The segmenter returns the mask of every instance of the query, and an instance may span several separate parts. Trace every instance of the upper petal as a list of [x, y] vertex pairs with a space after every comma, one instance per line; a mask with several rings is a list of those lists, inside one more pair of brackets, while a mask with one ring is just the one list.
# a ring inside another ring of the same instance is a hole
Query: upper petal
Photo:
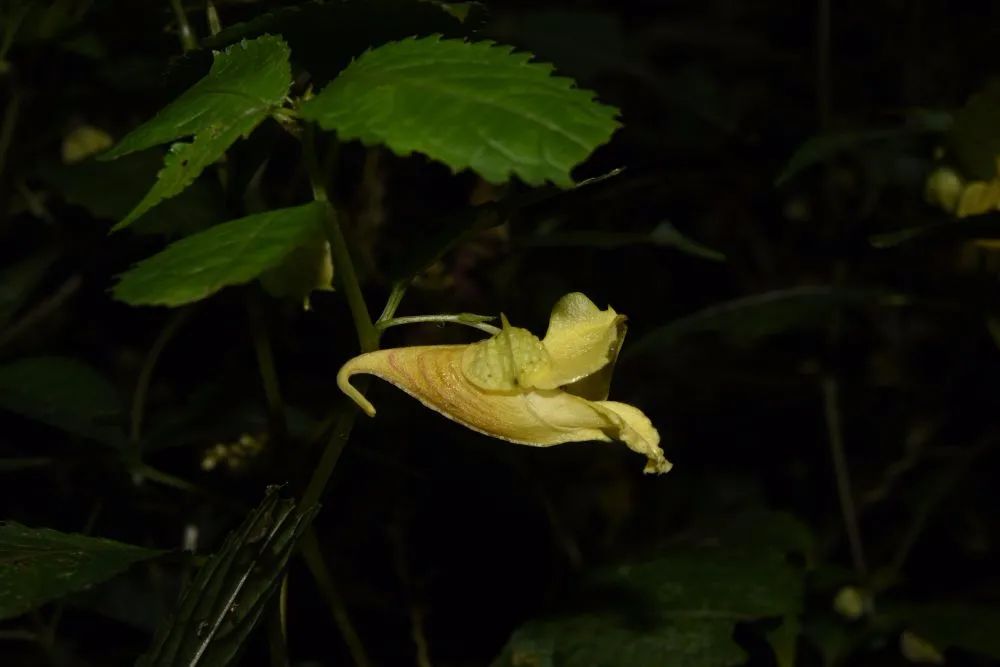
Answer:
[[624, 318], [611, 308], [602, 311], [584, 294], [577, 292], [565, 295], [553, 307], [547, 332], [542, 342], [551, 359], [551, 367], [545, 377], [534, 386], [542, 388], [554, 388], [574, 382], [592, 374], [604, 367], [614, 360], [625, 334]]

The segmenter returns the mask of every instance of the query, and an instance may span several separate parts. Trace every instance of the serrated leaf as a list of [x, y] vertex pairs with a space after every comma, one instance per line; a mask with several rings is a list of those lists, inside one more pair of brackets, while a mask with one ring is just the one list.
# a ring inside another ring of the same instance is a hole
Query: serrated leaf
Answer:
[[263, 501], [226, 540], [221, 549], [205, 564], [183, 592], [177, 611], [157, 630], [152, 649], [138, 660], [137, 667], [222, 667], [230, 663], [259, 619], [267, 602], [278, 588], [285, 565], [299, 538], [314, 516], [316, 507], [297, 512], [293, 500], [280, 500], [276, 489], [271, 488]]
[[312, 202], [300, 206], [269, 211], [224, 223], [176, 242], [160, 253], [141, 262], [121, 276], [113, 291], [116, 298], [132, 305], [155, 305], [178, 306], [205, 298], [225, 287], [249, 282], [268, 270], [277, 266], [296, 249], [312, 241], [323, 228], [324, 204]]
[[731, 636], [736, 622], [798, 613], [802, 603], [802, 576], [776, 551], [749, 552], [727, 548], [723, 549], [680, 549], [654, 560], [606, 569], [589, 577], [580, 595], [571, 600], [567, 612], [528, 622], [513, 635], [494, 667], [539, 664], [561, 667], [615, 667], [622, 664], [632, 667], [725, 667], [742, 663], [747, 657]]
[[60, 429], [117, 447], [124, 443], [124, 432], [120, 425], [123, 419], [121, 399], [113, 386], [96, 370], [74, 359], [55, 357], [39, 357], [18, 360], [0, 367], [0, 407]]
[[554, 76], [550, 65], [530, 62], [532, 55], [490, 42], [468, 42], [431, 37], [390, 43], [368, 52], [352, 63], [320, 94], [302, 106], [302, 115], [345, 139], [359, 139], [366, 144], [384, 144], [402, 156], [418, 151], [456, 170], [471, 169], [492, 183], [503, 183], [513, 175], [533, 186], [549, 181], [564, 188], [574, 185], [569, 171], [610, 138], [618, 126], [615, 108], [596, 103], [591, 93], [577, 88], [571, 79]]
[[193, 136], [193, 142], [173, 143], [153, 187], [137, 205], [113, 229], [119, 229], [128, 225], [161, 201], [179, 194], [208, 166], [223, 156], [227, 148], [241, 136], [246, 136], [276, 108], [281, 105], [291, 83], [288, 45], [279, 37], [263, 36], [253, 40], [244, 41], [216, 54], [209, 74], [189, 89], [150, 120], [124, 137], [116, 146], [103, 155], [101, 159], [113, 159], [139, 150]]
[[161, 555], [162, 551], [148, 549], [110, 540], [60, 532], [48, 529], [33, 529], [14, 523], [0, 523], [0, 619], [13, 618], [52, 600], [102, 582], [125, 570], [132, 564]]

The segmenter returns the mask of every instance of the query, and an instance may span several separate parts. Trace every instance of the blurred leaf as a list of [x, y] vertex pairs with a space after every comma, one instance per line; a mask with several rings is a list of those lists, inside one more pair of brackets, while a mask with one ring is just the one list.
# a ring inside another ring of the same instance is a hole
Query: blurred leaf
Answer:
[[254, 40], [242, 42], [216, 54], [209, 74], [160, 111], [154, 118], [132, 131], [108, 152], [102, 155], [102, 159], [110, 159], [193, 135], [192, 143], [176, 143], [171, 146], [154, 186], [131, 212], [116, 225], [114, 229], [125, 227], [162, 200], [177, 195], [195, 180], [202, 170], [223, 156], [227, 148], [241, 136], [246, 136], [276, 108], [282, 104], [291, 82], [288, 45], [278, 37], [264, 36]]
[[13, 618], [52, 600], [104, 581], [123, 571], [134, 563], [161, 555], [162, 551], [147, 549], [110, 540], [60, 532], [48, 529], [33, 529], [14, 523], [0, 523], [0, 619]]
[[632, 245], [653, 245], [665, 247], [672, 247], [684, 253], [713, 261], [725, 261], [725, 255], [699, 243], [685, 236], [671, 224], [665, 222], [658, 225], [650, 233], [630, 233], [587, 231], [560, 232], [537, 235], [518, 240], [521, 245], [533, 247], [595, 247], [605, 249], [610, 249]]
[[773, 650], [777, 667], [795, 667], [797, 655], [797, 643], [801, 628], [798, 617], [794, 615], [789, 615], [782, 620], [781, 624], [767, 634], [767, 639]]
[[123, 419], [121, 399], [113, 386], [97, 371], [74, 359], [54, 357], [25, 358], [0, 367], [0, 407], [60, 429], [117, 447], [124, 443], [124, 433], [120, 425]]
[[904, 127], [876, 130], [849, 131], [824, 134], [809, 138], [797, 149], [775, 181], [775, 186], [780, 186], [808, 167], [827, 161], [842, 153], [862, 148], [872, 144], [910, 137], [927, 133], [942, 133], [947, 131], [951, 125], [951, 115], [942, 112], [921, 111], [910, 113]]
[[[71, 166], [55, 164], [43, 167], [38, 175], [58, 192], [68, 203], [85, 208], [90, 214], [99, 219], [120, 220], [126, 216], [155, 180], [163, 161], [163, 153], [158, 150], [146, 150], [108, 162], [90, 160]], [[197, 232], [225, 219], [225, 208], [221, 197], [204, 178], [199, 178], [177, 196], [163, 202], [138, 218], [131, 226], [132, 231], [140, 234], [151, 233], [173, 236], [181, 236]]]
[[1000, 608], [946, 603], [915, 605], [880, 605], [879, 612], [940, 648], [959, 648], [1000, 660]]
[[902, 654], [908, 661], [923, 664], [945, 664], [945, 658], [934, 645], [921, 637], [909, 631], [903, 631], [900, 636], [900, 650]]
[[550, 181], [564, 188], [574, 185], [569, 171], [600, 145], [608, 141], [618, 126], [615, 109], [595, 102], [592, 93], [576, 88], [571, 79], [552, 76], [552, 66], [529, 62], [532, 55], [488, 42], [473, 43], [434, 37], [393, 42], [363, 54], [317, 96], [302, 106], [302, 115], [345, 139], [359, 139], [368, 146], [383, 143], [402, 156], [418, 151], [458, 171], [469, 168], [495, 184], [504, 182], [514, 175], [532, 186]]
[[491, 33], [558, 65], [559, 69], [575, 77], [591, 78], [610, 71], [623, 69], [627, 65], [626, 40], [620, 16], [612, 12], [589, 11], [583, 8], [575, 7], [571, 9], [548, 9], [530, 10], [514, 14], [506, 11], [497, 21], [497, 25], [491, 27]]
[[309, 72], [314, 86], [322, 85], [332, 79], [355, 57], [370, 49], [385, 43], [416, 35], [442, 34], [447, 37], [467, 36], [482, 24], [484, 12], [478, 3], [463, 3], [471, 5], [470, 17], [464, 23], [440, 3], [411, 0], [340, 0], [336, 2], [309, 2], [279, 8], [225, 28], [216, 35], [204, 38], [201, 50], [187, 54], [178, 64], [173, 76], [184, 77], [187, 71], [196, 66], [205, 67], [210, 60], [211, 52], [231, 45], [243, 39], [252, 39], [266, 34], [279, 35], [288, 43], [296, 64]]
[[584, 190], [616, 178], [624, 171], [621, 167], [599, 176], [583, 180], [567, 191], [551, 186], [532, 189], [509, 196], [499, 201], [488, 202], [461, 210], [442, 221], [438, 229], [429, 233], [423, 232], [406, 246], [408, 254], [390, 263], [386, 270], [393, 280], [407, 280], [426, 268], [464, 240], [483, 230], [499, 225], [519, 211], [542, 202], [562, 203], [564, 199]]
[[249, 282], [269, 269], [277, 266], [297, 248], [314, 240], [323, 228], [324, 205], [316, 201], [296, 207], [277, 209], [224, 223], [176, 242], [160, 253], [140, 262], [121, 276], [113, 291], [115, 297], [132, 305], [155, 305], [178, 306], [205, 298], [225, 287]]
[[674, 321], [651, 331], [630, 347], [626, 345], [626, 357], [631, 358], [661, 350], [675, 344], [682, 338], [693, 334], [714, 333], [722, 336], [734, 344], [749, 345], [762, 338], [798, 329], [825, 324], [837, 309], [848, 306], [856, 307], [873, 305], [898, 307], [911, 302], [906, 296], [871, 290], [849, 289], [821, 286], [805, 286], [767, 292], [718, 304]]
[[0, 473], [7, 472], [13, 472], [40, 467], [45, 467], [52, 464], [55, 460], [45, 457], [37, 457], [25, 458], [0, 458]]
[[955, 119], [949, 135], [949, 146], [960, 168], [967, 179], [988, 180], [996, 176], [997, 157], [1000, 156], [1000, 124], [997, 119], [1000, 118], [1000, 80], [994, 80], [985, 86], [983, 90], [970, 97], [966, 105], [955, 114]]
[[0, 329], [6, 327], [31, 295], [32, 291], [41, 281], [58, 255], [52, 250], [43, 250], [5, 268], [0, 273]]
[[513, 635], [494, 667], [541, 664], [563, 667], [606, 665], [693, 667], [723, 667], [742, 663], [747, 656], [731, 637], [736, 622], [798, 613], [802, 603], [802, 576], [778, 550], [748, 551], [734, 548], [676, 549], [658, 559], [601, 570], [587, 579], [579, 596], [571, 601], [570, 611], [530, 621]]
[[874, 235], [869, 240], [872, 246], [883, 249], [919, 241], [936, 245], [940, 243], [982, 238], [1000, 238], [1000, 217], [993, 215], [953, 220]]
[[279, 499], [277, 490], [272, 486], [259, 507], [252, 512], [237, 529], [230, 533], [222, 547], [199, 571], [183, 592], [178, 609], [158, 630], [151, 650], [138, 660], [138, 667], [193, 667], [197, 665], [220, 667], [230, 664], [263, 612], [267, 602], [280, 586], [282, 572], [300, 536], [309, 524], [318, 508], [313, 507], [297, 512], [293, 501]]

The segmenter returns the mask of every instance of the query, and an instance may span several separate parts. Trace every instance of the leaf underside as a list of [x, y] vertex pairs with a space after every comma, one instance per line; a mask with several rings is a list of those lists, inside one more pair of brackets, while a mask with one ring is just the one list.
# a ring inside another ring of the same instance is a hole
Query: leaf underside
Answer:
[[576, 88], [572, 79], [552, 75], [552, 65], [531, 62], [531, 55], [489, 42], [447, 41], [436, 36], [391, 43], [365, 53], [345, 69], [328, 87], [302, 107], [302, 115], [347, 140], [359, 139], [366, 144], [384, 144], [402, 156], [418, 151], [458, 171], [469, 168], [490, 182], [501, 183], [514, 176], [533, 186], [549, 181], [564, 188], [574, 184], [569, 171], [610, 138], [617, 127], [616, 109], [595, 102], [591, 92]]

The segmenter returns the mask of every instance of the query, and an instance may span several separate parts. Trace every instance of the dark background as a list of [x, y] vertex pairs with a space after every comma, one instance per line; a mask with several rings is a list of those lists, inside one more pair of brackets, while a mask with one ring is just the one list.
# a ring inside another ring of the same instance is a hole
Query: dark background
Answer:
[[[837, 495], [823, 385], [834, 388], [870, 576], [884, 569], [916, 523], [915, 543], [885, 594], [896, 600], [995, 605], [1000, 595], [996, 481], [1000, 353], [987, 325], [998, 309], [996, 255], [964, 238], [942, 238], [890, 248], [873, 248], [872, 235], [949, 220], [922, 195], [942, 137], [913, 131], [883, 142], [863, 140], [866, 130], [904, 127], [913, 112], [955, 110], [997, 73], [1000, 5], [986, 1], [837, 2], [821, 21], [824, 2], [492, 2], [481, 34], [531, 51], [621, 110], [622, 129], [574, 173], [580, 180], [625, 166], [622, 175], [527, 208], [451, 251], [412, 287], [399, 314], [465, 311], [498, 315], [542, 334], [551, 305], [564, 292], [579, 291], [629, 317], [629, 332], [611, 398], [642, 407], [658, 428], [674, 471], [663, 477], [642, 477], [642, 460], [621, 445], [586, 443], [543, 449], [516, 447], [460, 428], [384, 384], [372, 388], [379, 417], [360, 421], [326, 495], [315, 527], [358, 631], [377, 664], [413, 664], [410, 609], [422, 609], [435, 666], [488, 665], [518, 625], [563, 601], [585, 571], [642, 557], [707, 526], [741, 524], [758, 511], [787, 511], [808, 527], [816, 543], [804, 623], [839, 622], [830, 603], [842, 584], [879, 586], [853, 570]], [[0, 472], [0, 513], [6, 519], [164, 548], [179, 548], [185, 525], [198, 526], [200, 552], [210, 553], [272, 483], [301, 484], [319, 453], [309, 436], [339, 396], [332, 377], [357, 346], [348, 312], [339, 292], [317, 294], [310, 311], [263, 296], [294, 437], [280, 449], [269, 445], [234, 469], [201, 470], [200, 462], [214, 444], [267, 433], [267, 418], [241, 291], [233, 288], [199, 306], [163, 354], [149, 398], [147, 463], [207, 490], [208, 496], [133, 478], [119, 460], [99, 447], [8, 412], [0, 413], [0, 456], [51, 458], [41, 468]], [[129, 398], [144, 354], [170, 315], [165, 309], [127, 307], [109, 297], [113, 276], [165, 245], [162, 233], [106, 235], [112, 221], [62, 191], [54, 178], [63, 136], [85, 122], [120, 138], [206, 71], [198, 55], [182, 59], [170, 4], [96, 1], [79, 21], [52, 36], [15, 42], [2, 85], [23, 95], [21, 116], [7, 154], [1, 193], [0, 266], [47, 250], [59, 254], [21, 310], [28, 313], [71, 281], [71, 292], [0, 349], [3, 362], [36, 355], [72, 356], [94, 365]], [[474, 200], [506, 193], [427, 161], [349, 145], [343, 148], [339, 195], [351, 214], [370, 310], [378, 314], [393, 267], [449, 215]], [[0, 642], [3, 664], [130, 665], [174, 600], [188, 566], [169, 562], [138, 569], [66, 605], [49, 655], [25, 643]], [[351, 664], [306, 569], [293, 558], [290, 579], [290, 651], [297, 664]], [[278, 206], [305, 192], [295, 143], [269, 121], [240, 149], [247, 162], [266, 154], [263, 197]], [[855, 132], [859, 138], [776, 187], [775, 180], [803, 141], [822, 132]], [[877, 628], [851, 644], [844, 664], [903, 664], [892, 628]], [[385, 346], [475, 340], [475, 331], [427, 326], [390, 330]], [[664, 223], [726, 258], [719, 262], [656, 241], [650, 232]], [[224, 26], [261, 14], [272, 2], [216, 2]], [[736, 628], [753, 665], [774, 664], [758, 632]], [[822, 664], [821, 640], [802, 637], [799, 665]], [[251, 638], [245, 664], [266, 664], [261, 632]], [[947, 654], [953, 664], [988, 664], [959, 648]], [[201, 3], [188, 3], [195, 28], [205, 34]]]

